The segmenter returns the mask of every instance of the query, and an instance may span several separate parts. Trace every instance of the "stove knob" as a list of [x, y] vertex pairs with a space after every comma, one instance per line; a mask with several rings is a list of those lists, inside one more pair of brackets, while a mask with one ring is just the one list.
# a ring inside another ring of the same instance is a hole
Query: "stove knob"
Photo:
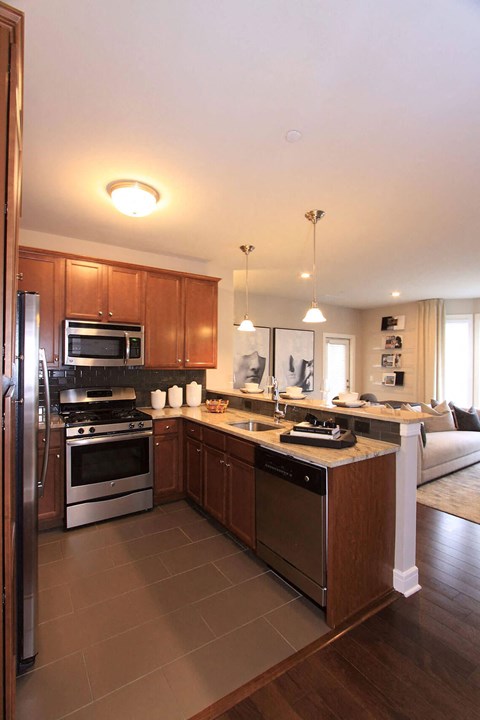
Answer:
[[144, 422], [142, 421], [141, 421], [138, 423], [138, 427], [141, 428], [145, 427], [144, 426]]
[[93, 434], [94, 432], [95, 434], [95, 426], [94, 428], [93, 426], [89, 428], [89, 433]]
[[83, 427], [80, 427], [78, 430], [78, 434], [82, 435], [85, 432]]
[[134, 429], [135, 427], [135, 425], [132, 421], [130, 424], [129, 422], [129, 427], [130, 429]]

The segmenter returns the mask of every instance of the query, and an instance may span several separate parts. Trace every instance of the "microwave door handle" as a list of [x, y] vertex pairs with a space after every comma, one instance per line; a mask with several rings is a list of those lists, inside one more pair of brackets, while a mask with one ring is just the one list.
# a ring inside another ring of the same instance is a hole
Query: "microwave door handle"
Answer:
[[48, 370], [45, 351], [44, 348], [39, 348], [39, 358], [43, 374], [45, 389], [45, 444], [42, 468], [40, 478], [38, 482], [38, 493], [39, 497], [43, 497], [47, 471], [50, 443], [51, 410], [50, 407], [50, 390], [49, 385]]
[[128, 331], [124, 331], [125, 341], [125, 355], [124, 364], [127, 365], [129, 360], [130, 360], [130, 339]]

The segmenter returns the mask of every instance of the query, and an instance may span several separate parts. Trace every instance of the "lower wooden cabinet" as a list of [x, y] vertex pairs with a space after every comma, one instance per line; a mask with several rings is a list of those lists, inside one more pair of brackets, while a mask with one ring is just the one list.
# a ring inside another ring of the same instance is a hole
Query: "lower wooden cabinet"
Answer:
[[[61, 526], [63, 524], [64, 514], [65, 475], [64, 454], [64, 431], [53, 429], [50, 434], [50, 446], [49, 450], [47, 472], [45, 481], [43, 497], [39, 498], [38, 509], [39, 530], [43, 530]], [[39, 437], [39, 459], [40, 467], [43, 460], [43, 454], [45, 449], [43, 432]]]
[[249, 547], [255, 548], [255, 490], [254, 445], [221, 432], [205, 429], [203, 435], [203, 507], [206, 511], [230, 530]]
[[183, 493], [183, 481], [180, 469], [180, 448], [179, 419], [159, 420], [154, 422], [154, 504], [158, 504], [168, 499], [175, 499], [181, 497]]
[[186, 421], [184, 425], [184, 445], [185, 451], [184, 455], [185, 461], [185, 491], [187, 496], [200, 506], [203, 504], [203, 453], [202, 428], [198, 424]]

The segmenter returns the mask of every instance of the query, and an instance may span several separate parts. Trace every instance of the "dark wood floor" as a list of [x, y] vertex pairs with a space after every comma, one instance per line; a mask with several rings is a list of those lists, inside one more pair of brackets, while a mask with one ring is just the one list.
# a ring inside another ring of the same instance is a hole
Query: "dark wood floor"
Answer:
[[463, 720], [480, 718], [480, 526], [418, 504], [418, 561], [422, 591], [407, 599], [400, 598], [329, 645], [319, 650], [218, 717], [222, 720], [351, 720], [376, 719]]

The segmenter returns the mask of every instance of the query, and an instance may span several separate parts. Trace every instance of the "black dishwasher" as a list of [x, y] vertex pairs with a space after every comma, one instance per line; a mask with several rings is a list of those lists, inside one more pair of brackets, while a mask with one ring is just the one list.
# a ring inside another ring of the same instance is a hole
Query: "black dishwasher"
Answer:
[[303, 462], [292, 457], [257, 446], [255, 453], [256, 479], [256, 520], [257, 554], [269, 565], [305, 594], [324, 607], [326, 603], [326, 534], [327, 476], [326, 468]]

